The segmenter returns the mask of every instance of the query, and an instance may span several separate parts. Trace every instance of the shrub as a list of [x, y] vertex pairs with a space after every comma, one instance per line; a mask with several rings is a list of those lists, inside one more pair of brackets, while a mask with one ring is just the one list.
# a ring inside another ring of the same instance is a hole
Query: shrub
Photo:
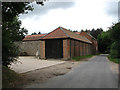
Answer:
[[119, 46], [120, 46], [119, 42], [114, 42], [111, 46], [110, 56], [113, 58], [119, 58], [120, 56]]
[[118, 58], [119, 56], [118, 51], [116, 50], [111, 50], [110, 55], [110, 57], [114, 58]]

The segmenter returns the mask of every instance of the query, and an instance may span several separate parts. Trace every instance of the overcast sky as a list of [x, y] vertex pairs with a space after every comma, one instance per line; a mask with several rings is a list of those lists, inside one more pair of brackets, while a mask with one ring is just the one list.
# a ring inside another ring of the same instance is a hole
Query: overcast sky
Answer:
[[22, 22], [22, 27], [24, 27], [28, 30], [28, 34], [30, 34], [34, 32], [38, 32], [37, 33], [40, 31], [42, 33], [47, 33], [55, 29], [60, 26], [61, 26], [67, 29], [76, 30], [81, 31], [81, 29], [89, 29], [91, 30], [93, 28], [102, 28], [105, 30], [107, 30], [114, 22], [118, 22], [118, 1], [120, 0], [67, 0], [67, 2], [62, 2], [59, 0], [59, 2], [51, 2], [51, 1], [44, 3], [44, 6], [38, 5], [34, 3], [33, 2], [34, 9], [33, 11], [28, 13], [29, 14], [24, 14], [20, 15], [20, 19]]

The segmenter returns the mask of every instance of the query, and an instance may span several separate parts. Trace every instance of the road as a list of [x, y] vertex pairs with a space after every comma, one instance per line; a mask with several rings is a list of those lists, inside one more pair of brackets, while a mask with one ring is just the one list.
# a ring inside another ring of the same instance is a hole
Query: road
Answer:
[[76, 67], [74, 67], [71, 71], [64, 75], [55, 77], [56, 78], [52, 78], [47, 82], [43, 84], [39, 84], [39, 83], [26, 86], [26, 88], [118, 88], [118, 76], [116, 72], [115, 74], [115, 72], [111, 70], [109, 61], [106, 57], [108, 56], [105, 55], [101, 55], [97, 56], [93, 58], [88, 61], [81, 64]]

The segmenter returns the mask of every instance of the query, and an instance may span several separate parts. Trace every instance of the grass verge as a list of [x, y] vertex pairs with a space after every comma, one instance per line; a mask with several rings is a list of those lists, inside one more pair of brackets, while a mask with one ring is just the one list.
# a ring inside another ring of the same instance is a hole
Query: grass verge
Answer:
[[113, 62], [119, 64], [120, 64], [120, 59], [116, 58], [111, 58], [113, 57], [108, 56], [108, 59]]
[[15, 87], [18, 83], [18, 81], [19, 83], [22, 79], [19, 74], [18, 74], [15, 72], [4, 66], [2, 66], [2, 88], [11, 88]]
[[78, 61], [82, 59], [90, 58], [96, 55], [87, 55], [85, 56], [77, 56], [72, 58], [73, 60]]

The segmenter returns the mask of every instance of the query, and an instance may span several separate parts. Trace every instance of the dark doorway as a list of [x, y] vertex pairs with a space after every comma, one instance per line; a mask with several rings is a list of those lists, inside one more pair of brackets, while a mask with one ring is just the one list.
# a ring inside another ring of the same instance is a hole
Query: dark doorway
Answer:
[[49, 40], [45, 40], [45, 52], [46, 58], [63, 58], [63, 40], [59, 39], [50, 40], [49, 38]]

